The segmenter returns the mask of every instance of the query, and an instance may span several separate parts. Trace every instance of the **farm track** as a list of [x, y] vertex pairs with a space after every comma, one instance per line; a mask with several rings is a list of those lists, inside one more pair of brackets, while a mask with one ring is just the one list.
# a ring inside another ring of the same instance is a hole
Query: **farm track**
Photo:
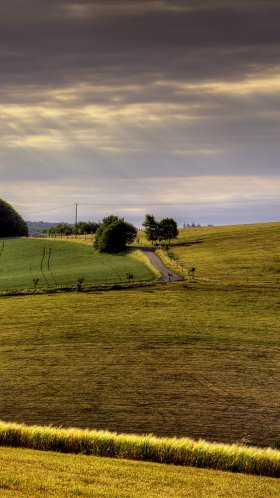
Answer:
[[156, 270], [160, 272], [161, 276], [158, 281], [160, 283], [166, 283], [180, 281], [184, 281], [184, 279], [181, 275], [177, 274], [164, 265], [164, 264], [160, 258], [155, 254], [155, 249], [151, 247], [139, 246], [138, 246], [134, 248], [142, 251], [142, 252], [149, 260], [156, 269]]

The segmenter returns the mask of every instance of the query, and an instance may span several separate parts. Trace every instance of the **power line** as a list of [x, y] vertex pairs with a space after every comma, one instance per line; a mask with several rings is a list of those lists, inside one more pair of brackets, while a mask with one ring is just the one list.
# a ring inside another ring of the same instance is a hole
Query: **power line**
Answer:
[[194, 203], [190, 202], [162, 202], [154, 203], [150, 202], [134, 203], [127, 203], [129, 202], [123, 203], [114, 203], [109, 202], [105, 203], [79, 203], [79, 205], [84, 206], [147, 206], [145, 205], [152, 206], [158, 206], [171, 205], [169, 206], [176, 205], [191, 205]]
[[67, 207], [71, 207], [74, 205], [72, 204], [68, 204], [66, 205], [58, 206], [51, 208], [43, 209], [35, 211], [25, 213], [28, 215], [31, 214], [35, 214], [44, 213], [50, 211], [52, 211], [60, 209]]
[[34, 211], [28, 211], [25, 215], [30, 215], [43, 213], [62, 209], [75, 206], [75, 223], [77, 223], [78, 213], [78, 206], [98, 206], [102, 207], [106, 206], [123, 207], [130, 207], [157, 206], [170, 206], [191, 205], [194, 203], [188, 202], [159, 202], [155, 203], [153, 202], [131, 203], [128, 202], [124, 203], [115, 202], [105, 202], [103, 203], [77, 203], [57, 206], [50, 208], [42, 209]]

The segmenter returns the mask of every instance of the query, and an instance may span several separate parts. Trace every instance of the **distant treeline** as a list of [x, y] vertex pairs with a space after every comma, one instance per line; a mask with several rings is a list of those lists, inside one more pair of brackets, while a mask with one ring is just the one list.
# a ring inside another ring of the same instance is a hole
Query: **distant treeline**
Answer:
[[75, 235], [94, 234], [99, 226], [99, 224], [98, 223], [89, 221], [85, 222], [81, 221], [76, 224], [60, 223], [59, 223], [52, 227], [48, 229], [48, 235], [52, 236], [59, 235]]
[[27, 224], [29, 231], [29, 235], [34, 237], [38, 237], [46, 235], [53, 236], [78, 235], [91, 234], [95, 233], [99, 225], [98, 223], [89, 221], [85, 222], [81, 221], [76, 224], [70, 224], [62, 222], [60, 223], [52, 223], [40, 221], [38, 222], [32, 222], [28, 221]]

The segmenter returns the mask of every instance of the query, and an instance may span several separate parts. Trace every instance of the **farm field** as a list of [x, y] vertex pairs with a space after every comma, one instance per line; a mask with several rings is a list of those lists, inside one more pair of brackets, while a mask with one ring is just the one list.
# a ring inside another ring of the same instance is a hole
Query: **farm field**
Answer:
[[81, 244], [75, 244], [71, 242], [46, 239], [0, 239], [0, 289], [9, 289], [34, 288], [34, 279], [39, 279], [36, 287], [53, 288], [59, 286], [74, 285], [82, 275], [85, 279], [85, 284], [93, 284], [123, 282], [127, 282], [126, 273], [132, 273], [135, 281], [153, 280], [154, 275], [143, 262], [144, 256], [138, 251], [132, 251], [125, 255], [95, 254], [92, 247]]
[[276, 479], [217, 471], [182, 467], [152, 463], [64, 454], [9, 448], [0, 448], [1, 467], [0, 472], [0, 489], [1, 497], [8, 497], [19, 498], [32, 496], [34, 498], [44, 496], [61, 498], [75, 496], [93, 497], [138, 498], [181, 498], [198, 496], [202, 498], [236, 497], [260, 498], [279, 497], [279, 483]]
[[123, 432], [152, 433], [157, 435], [201, 437], [212, 441], [235, 442], [245, 441], [261, 445], [279, 446], [280, 362], [279, 335], [279, 289], [215, 288], [184, 283], [117, 291], [47, 295], [35, 295], [2, 298], [0, 312], [0, 419], [30, 424], [85, 427]]
[[[196, 275], [194, 279], [186, 275], [186, 281], [181, 283], [123, 290], [102, 292], [2, 297], [0, 311], [0, 419], [30, 424], [84, 427], [131, 433], [153, 433], [160, 436], [187, 436], [225, 442], [242, 442], [279, 447], [280, 365], [279, 316], [279, 223], [231, 227], [212, 227], [182, 230], [179, 239], [171, 249], [185, 264], [184, 268], [196, 266]], [[60, 241], [50, 241], [78, 251], [89, 250], [86, 246]], [[84, 252], [85, 266], [96, 257]], [[49, 241], [35, 239], [42, 249]], [[250, 278], [246, 273], [250, 263]]]

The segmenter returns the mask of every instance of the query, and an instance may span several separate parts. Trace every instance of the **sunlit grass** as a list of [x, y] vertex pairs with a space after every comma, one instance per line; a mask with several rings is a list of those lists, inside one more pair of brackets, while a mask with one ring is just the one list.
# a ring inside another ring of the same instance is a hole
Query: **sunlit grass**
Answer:
[[206, 282], [229, 283], [247, 285], [280, 285], [280, 258], [279, 254], [280, 234], [280, 223], [268, 223], [264, 224], [241, 225], [224, 227], [205, 227], [189, 229], [181, 229], [178, 240], [173, 241], [175, 245], [170, 249], [178, 259], [177, 265], [187, 275], [190, 268], [195, 267], [196, 278]]
[[227, 497], [232, 498], [267, 498], [279, 496], [279, 481], [273, 478], [194, 468], [102, 457], [98, 457], [38, 451], [28, 449], [0, 448], [0, 496], [17, 498], [28, 497], [36, 498], [40, 496], [61, 498], [79, 496], [99, 498], [182, 498], [186, 497], [213, 498]]
[[4, 446], [21, 447], [47, 451], [56, 451], [66, 453], [80, 453], [89, 455], [138, 460], [214, 469], [276, 477], [280, 477], [280, 451], [274, 450], [270, 448], [264, 449], [234, 445], [229, 445], [214, 443], [209, 443], [203, 440], [195, 441], [188, 438], [179, 439], [175, 438], [158, 438], [151, 435], [143, 436], [111, 433], [107, 431], [93, 431], [73, 429], [65, 429], [49, 427], [28, 426], [16, 424], [0, 422], [0, 444]]

